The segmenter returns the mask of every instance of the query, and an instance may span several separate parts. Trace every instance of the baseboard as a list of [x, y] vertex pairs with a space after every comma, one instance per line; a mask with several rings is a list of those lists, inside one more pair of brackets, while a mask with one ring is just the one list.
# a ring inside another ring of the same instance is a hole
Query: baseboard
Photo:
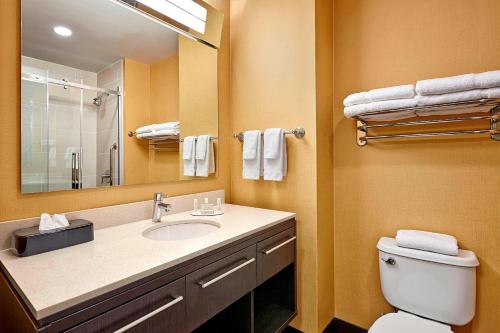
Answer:
[[355, 325], [342, 320], [337, 318], [334, 318], [326, 328], [323, 332], [324, 333], [367, 333], [367, 330], [359, 327]]

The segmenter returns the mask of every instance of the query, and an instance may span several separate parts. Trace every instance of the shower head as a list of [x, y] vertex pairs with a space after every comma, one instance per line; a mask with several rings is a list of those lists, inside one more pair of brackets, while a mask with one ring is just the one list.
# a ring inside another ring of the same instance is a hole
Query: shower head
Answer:
[[102, 93], [97, 96], [98, 97], [93, 98], [93, 104], [99, 107], [102, 105], [103, 101], [103, 96], [105, 97], [109, 96], [109, 94], [105, 92]]

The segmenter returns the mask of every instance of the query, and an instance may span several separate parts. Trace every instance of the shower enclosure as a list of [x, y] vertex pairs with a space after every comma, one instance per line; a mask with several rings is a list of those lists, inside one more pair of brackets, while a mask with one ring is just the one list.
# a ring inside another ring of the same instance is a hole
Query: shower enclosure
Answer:
[[[22, 143], [22, 175], [22, 193], [44, 192], [71, 189], [92, 188], [98, 186], [110, 186], [120, 184], [120, 124], [121, 120], [120, 105], [120, 85], [115, 78], [109, 79], [106, 70], [96, 73], [81, 70], [32, 58], [23, 57], [21, 84], [22, 96]], [[114, 65], [117, 69], [121, 66], [120, 62]], [[108, 89], [111, 84], [114, 89]]]

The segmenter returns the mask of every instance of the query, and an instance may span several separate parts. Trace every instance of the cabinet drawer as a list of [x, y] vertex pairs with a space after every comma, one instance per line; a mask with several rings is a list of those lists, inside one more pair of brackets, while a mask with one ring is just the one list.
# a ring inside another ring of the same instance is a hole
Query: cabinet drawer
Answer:
[[296, 243], [295, 228], [291, 228], [276, 235], [257, 243], [257, 285], [259, 285], [266, 280], [280, 271], [287, 266], [295, 261], [295, 249]]
[[67, 331], [73, 333], [108, 332], [120, 332], [135, 333], [146, 332], [150, 333], [157, 332], [162, 332], [177, 333], [186, 332], [185, 325], [186, 312], [185, 287], [185, 278], [182, 278], [155, 290], [98, 316]]
[[256, 285], [256, 247], [253, 245], [216, 262], [200, 269], [186, 276], [187, 309], [188, 317], [188, 331], [192, 331], [216, 314], [252, 290]]

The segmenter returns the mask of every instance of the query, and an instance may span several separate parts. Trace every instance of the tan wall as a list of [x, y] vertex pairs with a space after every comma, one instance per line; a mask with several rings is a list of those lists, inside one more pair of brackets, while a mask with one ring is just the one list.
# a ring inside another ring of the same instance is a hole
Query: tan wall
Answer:
[[499, 227], [500, 207], [496, 192], [500, 179], [500, 144], [488, 140], [456, 139], [413, 141], [369, 145], [361, 149], [355, 143], [355, 123], [342, 117], [342, 100], [349, 93], [390, 85], [410, 83], [420, 79], [496, 69], [500, 69], [500, 2], [484, 0], [471, 1], [465, 0], [418, 1], [384, 0], [374, 1], [335, 0], [335, 41], [334, 187], [335, 225], [335, 312], [337, 317], [368, 328], [379, 315], [392, 309], [385, 301], [380, 291], [376, 242], [380, 236], [393, 236], [398, 228], [413, 228], [454, 234], [458, 239], [461, 247], [475, 251], [479, 258], [477, 312], [472, 324], [455, 331], [480, 333], [497, 332], [500, 325], [500, 234]]
[[[159, 123], [175, 121], [179, 121], [179, 60], [178, 53], [150, 66], [151, 111], [150, 109], [151, 123]], [[179, 180], [179, 153], [166, 151], [157, 153], [152, 149], [150, 149], [149, 156], [149, 173], [151, 182], [162, 182], [175, 180]]]
[[[322, 87], [318, 94], [318, 105], [316, 105], [316, 88], [315, 1], [305, 0], [232, 0], [231, 5], [231, 123], [233, 132], [274, 127], [293, 128], [301, 125], [308, 132], [303, 140], [287, 136], [289, 174], [283, 182], [250, 181], [242, 179], [241, 158], [243, 144], [233, 139], [231, 153], [231, 167], [232, 199], [234, 203], [296, 212], [298, 232], [298, 299], [299, 315], [292, 325], [305, 332], [319, 332], [333, 314], [332, 265], [326, 255], [333, 261], [332, 217], [327, 210], [332, 206], [331, 157], [327, 150], [331, 147], [327, 142], [316, 145], [316, 122], [327, 120], [317, 128], [325, 131], [326, 140], [332, 136], [331, 121], [331, 52], [318, 60], [318, 68], [322, 69], [320, 64], [328, 62], [324, 77], [318, 77], [318, 86]], [[331, 27], [324, 29], [328, 22], [321, 21], [322, 36], [327, 43], [326, 50], [332, 47]], [[326, 179], [326, 193], [318, 193], [317, 183]], [[325, 231], [324, 239], [317, 236], [320, 231]], [[324, 170], [329, 178], [318, 177]], [[328, 11], [328, 2], [320, 5]], [[318, 292], [324, 293], [319, 301]], [[319, 283], [329, 282], [330, 286]], [[325, 242], [329, 236], [329, 245]]]
[[[165, 183], [107, 188], [25, 195], [20, 194], [20, 40], [20, 0], [14, 1], [0, 1], [0, 39], [3, 43], [0, 49], [0, 62], [3, 66], [0, 72], [0, 122], [3, 127], [3, 138], [0, 142], [0, 156], [4, 157], [0, 163], [0, 221], [35, 216], [43, 212], [55, 213], [150, 199], [155, 191], [163, 191], [171, 195], [191, 193], [223, 188], [227, 191], [225, 195], [230, 196], [229, 159], [220, 159], [218, 177], [214, 179], [185, 182]], [[225, 15], [225, 19], [222, 45], [219, 54], [219, 94], [220, 98], [219, 121], [219, 131], [222, 138], [219, 142], [221, 155], [228, 156], [229, 152], [229, 111], [228, 107], [229, 95], [229, 0], [208, 0], [210, 4], [222, 11]]]
[[[124, 126], [125, 132], [133, 131], [137, 128], [151, 123], [151, 99], [150, 76], [150, 66], [130, 59], [125, 59], [124, 64]], [[128, 136], [124, 136], [124, 184], [139, 184], [148, 183], [150, 179], [149, 174], [149, 147], [147, 141]]]

